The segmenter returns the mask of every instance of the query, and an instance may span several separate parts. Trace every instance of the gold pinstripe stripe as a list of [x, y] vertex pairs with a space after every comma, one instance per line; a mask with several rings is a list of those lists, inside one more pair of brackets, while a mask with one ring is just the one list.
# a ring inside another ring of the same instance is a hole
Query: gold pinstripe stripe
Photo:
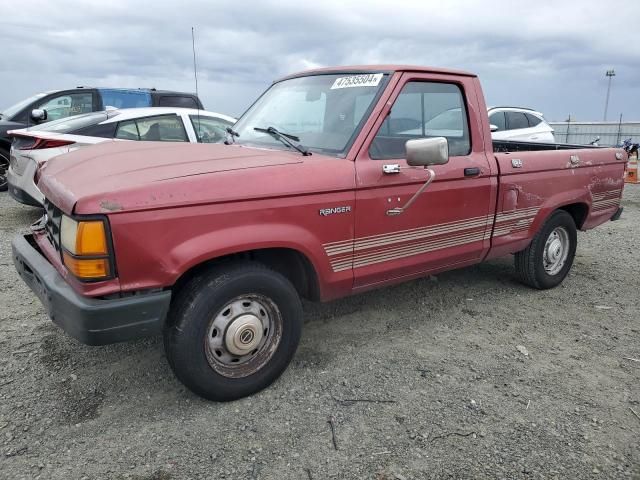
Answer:
[[452, 243], [464, 243], [483, 239], [485, 232], [479, 231], [460, 234], [455, 236], [443, 239], [429, 239], [395, 248], [381, 248], [377, 250], [362, 253], [351, 256], [347, 258], [337, 259], [333, 262], [337, 265], [349, 262], [353, 259], [355, 261], [366, 261], [389, 254], [400, 254], [413, 251], [427, 245], [433, 245], [437, 246]]
[[[334, 272], [339, 272], [352, 268], [358, 268], [388, 261], [417, 255], [445, 248], [459, 246], [488, 239], [492, 236], [490, 228], [495, 220], [492, 214], [429, 226], [369, 236], [356, 239], [332, 242], [323, 245], [327, 255], [333, 258], [330, 263]], [[538, 213], [540, 207], [529, 207], [524, 209], [508, 212], [500, 212], [495, 217], [496, 227], [493, 236], [526, 231], [533, 221], [533, 217]], [[401, 246], [394, 244], [412, 242]]]
[[620, 195], [616, 195], [614, 196], [609, 196], [601, 198], [594, 199], [593, 202], [594, 203], [610, 200], [614, 200], [622, 198], [621, 197]]
[[[418, 242], [408, 244], [398, 247], [394, 247], [393, 251], [401, 251], [408, 248], [410, 249], [414, 246], [429, 243], [439, 243], [451, 240], [466, 239], [464, 238], [471, 237], [484, 236], [485, 231], [476, 231], [462, 232], [443, 238], [434, 238], [422, 239]], [[385, 252], [390, 248], [385, 246], [385, 247], [375, 249], [370, 251], [353, 254], [355, 259], [361, 258]]]
[[487, 223], [485, 218], [478, 220], [445, 228], [426, 228], [411, 232], [404, 232], [396, 234], [387, 238], [373, 239], [364, 241], [358, 240], [350, 245], [337, 248], [329, 248], [325, 247], [326, 252], [329, 256], [333, 256], [353, 251], [358, 251], [398, 243], [426, 238], [480, 228], [486, 228]]
[[383, 249], [342, 259], [332, 262], [332, 266], [338, 267], [349, 266], [353, 261], [354, 265], [363, 266], [384, 261], [391, 258], [398, 258], [415, 255], [424, 252], [473, 242], [483, 240], [485, 236], [484, 232], [476, 232], [442, 240], [429, 240], [404, 246], [400, 248], [388, 249]]
[[618, 197], [616, 198], [607, 198], [599, 200], [595, 200], [591, 203], [594, 205], [598, 205], [599, 204], [608, 202], [613, 201], [620, 202], [621, 200], [622, 199]]
[[407, 234], [397, 235], [389, 239], [385, 239], [376, 241], [356, 242], [355, 251], [363, 250], [389, 244], [397, 243], [448, 234], [469, 230], [481, 228], [486, 228], [486, 219], [476, 220], [476, 221], [458, 225], [444, 229], [430, 229], [412, 234]]
[[400, 258], [408, 257], [441, 249], [450, 247], [463, 245], [469, 243], [482, 240], [485, 236], [483, 234], [479, 234], [474, 237], [470, 237], [463, 239], [451, 240], [439, 243], [431, 242], [429, 244], [414, 248], [410, 250], [394, 251], [383, 255], [379, 255], [373, 258], [354, 260], [354, 268], [360, 267]]
[[604, 202], [599, 204], [595, 204], [594, 206], [594, 210], [602, 210], [610, 208], [619, 206], [620, 202], [619, 201], [615, 201], [613, 202]]
[[612, 205], [620, 205], [620, 201], [619, 200], [615, 200], [611, 202], [594, 203], [592, 208], [596, 208], [609, 207]]
[[502, 226], [495, 229], [492, 237], [503, 236], [501, 235], [511, 234], [519, 232], [528, 230], [529, 226], [533, 223], [533, 218], [523, 222], [519, 222], [513, 225]]
[[611, 190], [597, 193], [593, 193], [592, 196], [593, 200], [595, 201], [599, 199], [603, 199], [608, 196], [618, 196], [622, 193], [622, 189], [617, 189], [615, 190]]
[[473, 217], [456, 221], [433, 225], [428, 227], [420, 227], [406, 230], [363, 237], [352, 240], [347, 240], [327, 243], [323, 245], [326, 249], [330, 249], [336, 247], [350, 246], [355, 243], [373, 241], [380, 239], [387, 239], [394, 236], [410, 234], [422, 232], [427, 230], [455, 228], [474, 222], [487, 220], [492, 215], [484, 215], [486, 216]]
[[530, 208], [519, 210], [521, 211], [498, 213], [496, 216], [496, 221], [503, 221], [531, 216], [537, 214], [539, 207], [530, 207]]

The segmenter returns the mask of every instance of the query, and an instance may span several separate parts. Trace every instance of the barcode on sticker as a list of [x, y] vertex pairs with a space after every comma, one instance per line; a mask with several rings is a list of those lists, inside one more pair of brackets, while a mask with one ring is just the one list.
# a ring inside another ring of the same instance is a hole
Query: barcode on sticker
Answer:
[[337, 89], [355, 87], [373, 87], [378, 86], [384, 74], [379, 73], [377, 74], [371, 74], [357, 75], [345, 77], [341, 77], [336, 79], [330, 89]]

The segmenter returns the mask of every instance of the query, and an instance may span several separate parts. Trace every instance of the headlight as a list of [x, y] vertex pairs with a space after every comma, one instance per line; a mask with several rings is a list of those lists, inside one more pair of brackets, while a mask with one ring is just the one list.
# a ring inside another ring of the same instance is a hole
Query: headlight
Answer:
[[81, 280], [96, 280], [108, 278], [111, 274], [109, 252], [105, 224], [103, 220], [75, 220], [63, 214], [61, 222], [60, 233], [63, 250], [62, 254], [63, 262], [69, 271]]

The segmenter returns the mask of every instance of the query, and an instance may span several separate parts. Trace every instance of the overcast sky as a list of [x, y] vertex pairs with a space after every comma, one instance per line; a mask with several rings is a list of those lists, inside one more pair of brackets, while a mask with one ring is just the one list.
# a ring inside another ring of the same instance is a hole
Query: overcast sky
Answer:
[[487, 0], [349, 1], [199, 1], [163, 2], [47, 0], [0, 0], [0, 43], [3, 47], [0, 64], [0, 110], [36, 92], [82, 85], [122, 87], [150, 87], [194, 91], [190, 27], [195, 26], [200, 97], [207, 109], [238, 116], [273, 80], [285, 74], [317, 66], [375, 63], [403, 63], [459, 68], [479, 74], [489, 105], [528, 106], [542, 111], [549, 120], [564, 120], [570, 114], [578, 120], [602, 121], [607, 84], [605, 70], [615, 68], [607, 119], [640, 120], [640, 0], [512, 1]]

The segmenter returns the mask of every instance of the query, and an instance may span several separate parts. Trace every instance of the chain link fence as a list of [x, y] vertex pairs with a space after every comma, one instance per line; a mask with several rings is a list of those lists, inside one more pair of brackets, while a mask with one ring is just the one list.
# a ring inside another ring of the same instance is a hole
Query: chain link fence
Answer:
[[549, 122], [554, 130], [554, 135], [557, 143], [581, 144], [585, 145], [589, 144], [599, 137], [598, 144], [602, 146], [615, 146], [619, 145], [626, 139], [630, 138], [635, 142], [640, 142], [640, 122]]

